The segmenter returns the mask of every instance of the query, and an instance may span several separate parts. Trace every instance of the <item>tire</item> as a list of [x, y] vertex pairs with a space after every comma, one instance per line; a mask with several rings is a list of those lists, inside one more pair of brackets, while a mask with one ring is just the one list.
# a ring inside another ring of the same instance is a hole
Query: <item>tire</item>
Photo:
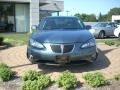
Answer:
[[88, 61], [87, 62], [88, 64], [92, 64], [93, 62], [97, 60], [98, 54], [99, 53], [96, 53], [94, 58], [92, 59], [94, 60]]
[[46, 64], [40, 63], [36, 64], [38, 65], [38, 68], [42, 68], [42, 67], [46, 66]]
[[118, 37], [120, 41], [120, 32], [118, 36]]
[[27, 52], [27, 56], [28, 60], [32, 63], [30, 64], [36, 64], [35, 60], [32, 58], [31, 57]]
[[98, 38], [103, 39], [104, 39], [105, 35], [104, 31], [100, 31], [99, 36], [98, 34]]

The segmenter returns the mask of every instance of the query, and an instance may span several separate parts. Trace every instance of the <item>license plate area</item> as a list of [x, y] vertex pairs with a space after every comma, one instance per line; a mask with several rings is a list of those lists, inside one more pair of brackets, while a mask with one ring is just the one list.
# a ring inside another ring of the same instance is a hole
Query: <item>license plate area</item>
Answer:
[[56, 62], [62, 64], [68, 63], [69, 61], [69, 56], [56, 56]]

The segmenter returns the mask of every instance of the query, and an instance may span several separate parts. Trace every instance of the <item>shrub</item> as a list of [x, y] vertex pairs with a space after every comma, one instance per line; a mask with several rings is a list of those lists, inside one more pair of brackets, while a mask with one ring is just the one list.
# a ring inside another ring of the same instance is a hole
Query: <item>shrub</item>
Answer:
[[106, 44], [110, 46], [115, 45], [115, 42], [111, 41], [105, 41], [105, 45]]
[[11, 79], [14, 74], [10, 68], [5, 64], [0, 64], [0, 81], [7, 81]]
[[36, 80], [37, 80], [38, 76], [41, 76], [41, 73], [38, 72], [33, 70], [29, 70], [31, 71], [26, 72], [24, 76], [22, 77], [24, 81], [31, 80], [31, 81]]
[[77, 79], [74, 74], [67, 70], [68, 71], [64, 71], [57, 81], [58, 86], [61, 87], [62, 87], [67, 90], [71, 88], [74, 88], [77, 84]]
[[4, 38], [2, 37], [0, 37], [0, 45], [4, 44], [3, 43]]
[[116, 74], [118, 75], [115, 75], [115, 80], [120, 81], [120, 74]]
[[24, 78], [23, 78], [25, 82], [24, 83], [22, 89], [23, 90], [42, 90], [48, 86], [51, 82], [51, 81], [50, 77], [35, 71], [29, 70], [31, 71], [29, 71], [26, 73], [25, 74]]
[[0, 63], [0, 68], [9, 68], [6, 64], [2, 63]]
[[83, 77], [88, 85], [92, 86], [93, 87], [97, 87], [108, 84], [108, 82], [101, 73], [95, 72], [97, 73], [88, 73], [83, 76]]

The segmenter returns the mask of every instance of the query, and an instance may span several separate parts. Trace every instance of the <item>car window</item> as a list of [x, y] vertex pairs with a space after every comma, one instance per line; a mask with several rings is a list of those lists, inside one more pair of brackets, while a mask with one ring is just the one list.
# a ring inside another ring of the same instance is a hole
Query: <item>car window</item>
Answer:
[[110, 23], [108, 24], [112, 26], [110, 27], [118, 27], [114, 24], [116, 23]]
[[106, 27], [107, 25], [107, 23], [101, 23], [101, 27]]
[[107, 23], [99, 23], [94, 26], [96, 27], [106, 27]]
[[42, 19], [39, 24], [38, 27], [38, 29], [42, 29], [44, 25], [44, 19]]
[[79, 20], [75, 18], [49, 18], [45, 20], [43, 26], [43, 30], [47, 30], [60, 29], [84, 29], [85, 27], [83, 23]]

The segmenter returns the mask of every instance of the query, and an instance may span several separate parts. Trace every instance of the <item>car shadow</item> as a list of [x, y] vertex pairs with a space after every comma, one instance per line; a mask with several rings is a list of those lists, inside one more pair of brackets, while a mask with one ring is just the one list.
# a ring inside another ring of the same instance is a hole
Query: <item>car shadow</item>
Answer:
[[4, 50], [9, 48], [14, 46], [9, 43], [2, 43], [4, 44], [0, 45], [0, 50]]
[[41, 65], [41, 67], [39, 64], [39, 69], [41, 69], [43, 73], [50, 74], [48, 73], [59, 72], [63, 72], [61, 71], [69, 70], [74, 73], [80, 73], [84, 72], [93, 71], [104, 69], [108, 67], [109, 67], [109, 66], [111, 63], [109, 59], [107, 58], [105, 54], [106, 54], [112, 51], [113, 50], [115, 49], [111, 49], [102, 51], [103, 50], [98, 49], [98, 54], [99, 52], [97, 60], [90, 64], [87, 63], [78, 65], [79, 64], [75, 65], [71, 65], [61, 66], [45, 65]]

